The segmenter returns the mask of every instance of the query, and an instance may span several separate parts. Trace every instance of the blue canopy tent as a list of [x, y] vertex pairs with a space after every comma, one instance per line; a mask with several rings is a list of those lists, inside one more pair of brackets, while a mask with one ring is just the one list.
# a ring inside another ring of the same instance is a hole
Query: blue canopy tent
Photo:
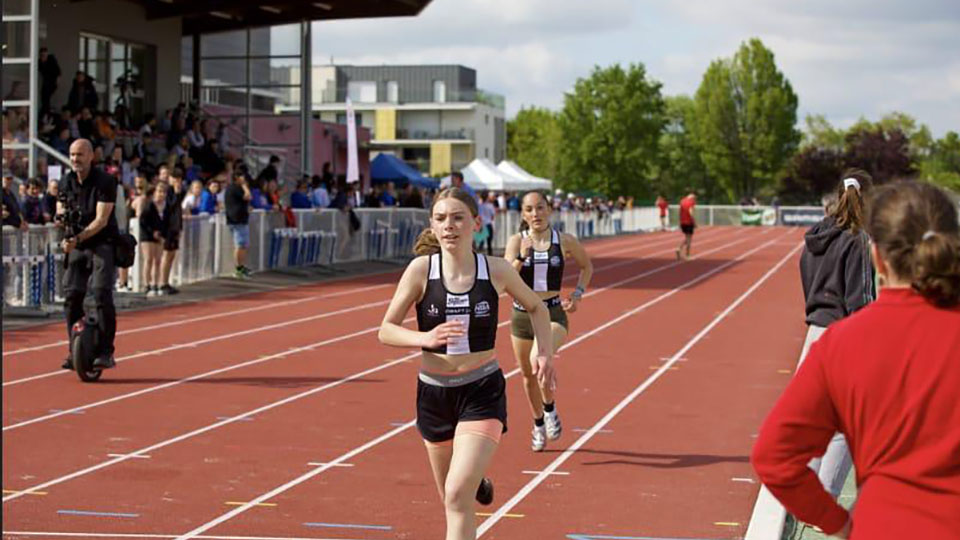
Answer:
[[370, 175], [373, 183], [394, 182], [399, 188], [410, 182], [419, 187], [436, 189], [440, 186], [437, 180], [422, 176], [418, 171], [392, 154], [380, 153], [370, 164]]

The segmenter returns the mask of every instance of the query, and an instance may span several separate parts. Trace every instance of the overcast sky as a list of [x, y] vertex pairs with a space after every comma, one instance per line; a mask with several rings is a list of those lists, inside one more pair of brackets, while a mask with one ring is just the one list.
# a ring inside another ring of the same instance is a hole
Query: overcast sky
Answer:
[[694, 93], [710, 60], [732, 56], [742, 41], [757, 36], [774, 52], [778, 66], [790, 80], [800, 99], [799, 119], [809, 113], [824, 114], [835, 126], [846, 127], [863, 115], [872, 121], [891, 111], [907, 112], [929, 126], [937, 137], [949, 130], [960, 131], [960, 0], [660, 0], [433, 0], [418, 18], [320, 22], [314, 25], [314, 62], [345, 64], [460, 64], [476, 69], [479, 87], [506, 95], [508, 117], [513, 117], [521, 106], [535, 105], [558, 109], [577, 78], [588, 75], [593, 66], [642, 61], [651, 77], [662, 82], [664, 94]]

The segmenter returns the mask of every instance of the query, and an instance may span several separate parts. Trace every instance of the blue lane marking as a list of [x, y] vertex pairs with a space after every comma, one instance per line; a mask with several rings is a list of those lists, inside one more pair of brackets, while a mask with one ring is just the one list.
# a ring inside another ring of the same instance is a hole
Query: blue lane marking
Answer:
[[139, 514], [125, 513], [97, 512], [92, 511], [70, 510], [58, 510], [57, 513], [62, 514], [104, 517], [113, 517], [134, 518], [139, 517]]
[[392, 530], [392, 526], [372, 525], [347, 524], [312, 522], [303, 523], [304, 526], [311, 527], [338, 528], [362, 529], [377, 530], [382, 530], [387, 531]]
[[565, 537], [571, 540], [713, 540], [711, 539], [685, 538], [661, 537], [646, 537], [624, 536], [594, 535], [588, 534], [569, 534]]

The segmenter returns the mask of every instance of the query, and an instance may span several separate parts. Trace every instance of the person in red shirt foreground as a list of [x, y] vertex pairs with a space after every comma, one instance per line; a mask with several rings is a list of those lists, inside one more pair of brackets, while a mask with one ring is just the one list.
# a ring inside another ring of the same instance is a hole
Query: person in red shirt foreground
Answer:
[[[926, 183], [898, 182], [878, 189], [868, 206], [867, 229], [874, 242], [871, 255], [880, 279], [880, 298], [849, 317], [834, 323], [811, 348], [807, 358], [763, 424], [751, 460], [762, 482], [794, 516], [840, 538], [880, 540], [913, 538], [928, 540], [960, 539], [960, 308], [960, 227], [955, 206], [944, 192]], [[845, 434], [855, 464], [859, 495], [852, 517], [825, 490], [807, 461], [822, 454], [836, 431]]]
[[696, 204], [696, 195], [691, 189], [687, 196], [682, 199], [679, 206], [680, 228], [684, 235], [684, 239], [676, 250], [677, 260], [685, 260], [690, 258], [690, 254], [693, 236], [696, 225], [692, 214]]
[[661, 224], [661, 230], [666, 232], [667, 224], [667, 217], [668, 203], [662, 195], [658, 195], [655, 203], [659, 210], [659, 216]]

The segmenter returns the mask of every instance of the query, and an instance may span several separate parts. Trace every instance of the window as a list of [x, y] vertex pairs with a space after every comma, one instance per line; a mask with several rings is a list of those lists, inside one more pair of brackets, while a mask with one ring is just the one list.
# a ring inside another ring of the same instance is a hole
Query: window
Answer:
[[433, 80], [433, 101], [437, 103], [446, 103], [446, 90], [445, 81], [441, 80]]
[[347, 89], [347, 96], [352, 102], [363, 103], [375, 103], [377, 100], [377, 86], [375, 81], [349, 81]]
[[489, 125], [489, 114], [485, 115], [485, 125]]
[[386, 94], [387, 92], [386, 100], [387, 102], [395, 104], [399, 102], [398, 96], [399, 92], [398, 83], [397, 81], [387, 81], [386, 86]]
[[144, 45], [133, 44], [97, 36], [81, 34], [79, 46], [79, 69], [93, 78], [96, 91], [98, 95], [98, 109], [114, 111], [118, 105], [126, 104], [129, 115], [128, 121], [139, 120], [145, 112], [145, 88], [143, 79], [147, 61], [147, 49]]
[[489, 158], [489, 149], [488, 147], [484, 149], [485, 158]]

